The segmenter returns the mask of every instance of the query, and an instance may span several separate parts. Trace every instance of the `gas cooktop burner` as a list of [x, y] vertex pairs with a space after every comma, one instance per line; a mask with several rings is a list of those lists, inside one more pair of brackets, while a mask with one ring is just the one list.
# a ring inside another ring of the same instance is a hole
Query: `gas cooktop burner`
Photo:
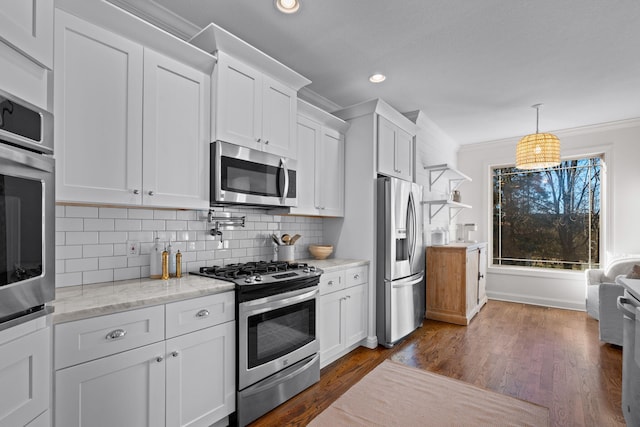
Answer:
[[201, 267], [198, 272], [191, 272], [191, 274], [231, 281], [242, 286], [247, 285], [258, 284], [275, 283], [300, 278], [321, 275], [322, 271], [305, 263], [297, 262], [265, 261], [230, 264], [222, 266]]

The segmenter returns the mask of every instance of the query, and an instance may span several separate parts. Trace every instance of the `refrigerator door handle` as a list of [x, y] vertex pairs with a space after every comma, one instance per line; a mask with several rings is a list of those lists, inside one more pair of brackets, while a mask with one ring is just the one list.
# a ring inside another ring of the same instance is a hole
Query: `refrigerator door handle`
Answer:
[[409, 229], [408, 237], [409, 241], [408, 240], [409, 251], [408, 256], [410, 265], [412, 264], [415, 255], [416, 235], [417, 220], [416, 215], [415, 206], [415, 202], [412, 194], [410, 192], [409, 197], [409, 201], [407, 211], [407, 225]]
[[420, 272], [416, 278], [416, 275], [407, 278], [396, 280], [392, 282], [392, 287], [394, 288], [398, 288], [403, 287], [412, 286], [420, 282], [421, 282], [424, 277], [424, 273]]

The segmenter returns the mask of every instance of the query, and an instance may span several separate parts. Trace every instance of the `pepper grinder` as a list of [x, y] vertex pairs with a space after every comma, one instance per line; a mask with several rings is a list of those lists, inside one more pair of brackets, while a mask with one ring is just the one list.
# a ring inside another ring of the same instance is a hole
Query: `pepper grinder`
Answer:
[[168, 280], [169, 278], [169, 254], [166, 248], [166, 246], [164, 250], [162, 253], [162, 272], [161, 279], [164, 280]]

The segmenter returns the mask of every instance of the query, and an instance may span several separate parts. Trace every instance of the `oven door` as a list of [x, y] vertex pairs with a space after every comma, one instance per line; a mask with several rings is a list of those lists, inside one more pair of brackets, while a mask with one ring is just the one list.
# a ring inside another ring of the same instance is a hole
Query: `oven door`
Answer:
[[211, 172], [210, 201], [212, 205], [221, 204], [241, 204], [271, 206], [296, 206], [297, 202], [296, 189], [296, 160], [286, 158], [220, 141], [216, 141], [211, 144]]
[[319, 346], [316, 335], [316, 312], [318, 291], [318, 287], [312, 287], [240, 303], [238, 310], [239, 384], [237, 389], [241, 390], [297, 362], [318, 352]]
[[0, 142], [0, 330], [34, 317], [34, 313], [42, 314], [43, 305], [54, 299], [55, 285], [54, 256], [55, 242], [54, 225], [55, 221], [54, 174], [54, 162], [53, 158], [4, 144]]

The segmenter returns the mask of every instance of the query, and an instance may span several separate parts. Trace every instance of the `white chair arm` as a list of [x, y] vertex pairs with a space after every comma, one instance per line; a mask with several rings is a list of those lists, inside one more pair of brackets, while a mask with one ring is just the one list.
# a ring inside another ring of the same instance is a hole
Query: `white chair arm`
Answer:
[[596, 285], [597, 285], [601, 284], [604, 277], [604, 270], [602, 269], [587, 269], [586, 271], [585, 269], [585, 274], [587, 286]]

